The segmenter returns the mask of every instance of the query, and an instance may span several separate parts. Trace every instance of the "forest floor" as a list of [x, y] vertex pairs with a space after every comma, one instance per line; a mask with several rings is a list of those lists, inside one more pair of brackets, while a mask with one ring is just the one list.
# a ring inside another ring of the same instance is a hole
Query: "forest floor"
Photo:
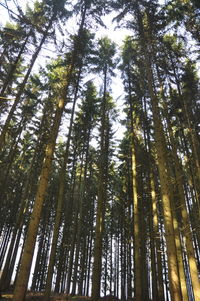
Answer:
[[[92, 301], [92, 299], [91, 297], [81, 296], [73, 296], [65, 294], [52, 294], [49, 300], [50, 301]], [[42, 301], [43, 297], [43, 293], [33, 292], [28, 292], [26, 296], [26, 301]], [[0, 301], [11, 301], [13, 297], [13, 294], [11, 293], [2, 293], [2, 294], [0, 297]], [[99, 301], [118, 301], [120, 300], [113, 296], [108, 295], [110, 296], [107, 296], [99, 298]]]
[[[80, 296], [73, 296], [73, 297], [66, 294], [52, 294], [49, 300], [50, 301], [87, 301], [91, 300], [91, 298], [90, 297]], [[26, 296], [26, 301], [42, 301], [43, 297], [43, 293], [40, 293], [28, 292]], [[2, 294], [0, 297], [0, 301], [11, 301], [13, 297], [13, 294], [9, 293], [2, 293]]]

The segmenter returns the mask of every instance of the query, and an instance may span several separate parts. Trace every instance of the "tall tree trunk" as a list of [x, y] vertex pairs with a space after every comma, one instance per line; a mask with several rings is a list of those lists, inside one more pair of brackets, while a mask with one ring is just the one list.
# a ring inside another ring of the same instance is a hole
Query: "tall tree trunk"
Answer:
[[[155, 242], [156, 232], [154, 228], [153, 219], [155, 213], [156, 207], [156, 202], [155, 193], [155, 189], [153, 192], [153, 187], [149, 185], [149, 186], [151, 189], [151, 203], [149, 207], [150, 211], [149, 222], [150, 240], [151, 258], [151, 263], [152, 283], [152, 296], [153, 300], [157, 300], [161, 301], [161, 298], [160, 300], [158, 291], [159, 293], [158, 279], [157, 272], [156, 251], [156, 247]], [[152, 177], [152, 172], [150, 175], [150, 180]]]
[[[156, 253], [157, 263], [157, 270], [158, 268], [157, 277], [157, 288], [158, 292], [154, 293], [156, 294], [159, 301], [164, 301], [164, 294], [163, 275], [162, 260], [161, 256], [161, 252], [160, 243], [161, 245], [160, 239], [160, 235], [158, 223], [157, 203], [156, 197], [155, 182], [153, 171], [150, 174], [151, 195], [152, 203], [152, 207], [151, 212], [152, 210], [153, 226], [153, 233], [155, 240]], [[154, 301], [154, 296], [153, 299]]]
[[[65, 102], [67, 90], [66, 88], [65, 93], [63, 93], [63, 97], [59, 100], [58, 107], [54, 119], [54, 123], [51, 131], [51, 135], [50, 140], [47, 146], [46, 151], [44, 162], [42, 168], [40, 179], [37, 192], [34, 206], [30, 221], [26, 240], [22, 258], [21, 261], [20, 271], [18, 276], [14, 293], [14, 301], [21, 301], [24, 299], [28, 282], [29, 276], [32, 260], [35, 244], [42, 208], [47, 188], [49, 176], [51, 168], [54, 151], [62, 115], [65, 106]], [[72, 67], [70, 72], [72, 72]]]
[[104, 218], [106, 198], [106, 188], [107, 176], [106, 172], [107, 168], [105, 165], [107, 161], [106, 154], [107, 156], [107, 151], [105, 147], [106, 125], [106, 112], [107, 104], [106, 106], [107, 98], [107, 67], [104, 72], [104, 89], [102, 106], [101, 127], [100, 155], [99, 160], [99, 177], [98, 194], [97, 209], [96, 224], [95, 231], [94, 254], [93, 272], [92, 279], [92, 297], [94, 301], [98, 300], [100, 293], [101, 282], [102, 254], [102, 242], [104, 223]]
[[178, 190], [179, 198], [179, 205], [181, 208], [180, 212], [182, 217], [183, 229], [182, 231], [186, 241], [185, 240], [186, 249], [188, 260], [190, 271], [191, 282], [192, 284], [195, 301], [200, 299], [200, 283], [198, 275], [198, 271], [195, 253], [194, 251], [192, 235], [190, 227], [190, 222], [187, 210], [184, 191], [183, 172], [179, 157], [178, 156], [178, 149], [176, 141], [174, 136], [170, 119], [167, 112], [166, 102], [166, 98], [164, 94], [163, 87], [162, 90], [162, 94], [164, 101], [163, 100], [164, 111], [167, 122], [172, 148], [172, 152], [171, 152], [174, 164], [175, 170], [176, 181]]
[[[24, 217], [27, 213], [29, 205], [29, 194], [35, 193], [35, 188], [34, 188], [38, 174], [39, 174], [37, 165], [38, 166], [42, 165], [43, 156], [40, 155], [41, 152], [43, 152], [44, 148], [41, 144], [42, 140], [45, 138], [42, 134], [42, 130], [45, 122], [47, 125], [47, 113], [49, 113], [48, 118], [52, 115], [48, 112], [48, 108], [49, 107], [45, 106], [41, 123], [39, 129], [39, 135], [37, 144], [34, 153], [25, 182], [23, 186], [23, 191], [21, 195], [21, 201], [18, 211], [16, 215], [16, 220], [11, 241], [9, 247], [3, 272], [1, 278], [1, 284], [3, 284], [2, 289], [7, 289], [11, 279], [11, 277], [16, 259], [16, 256], [14, 256], [17, 250], [19, 242], [17, 242], [20, 238], [23, 226]], [[17, 241], [15, 240], [17, 235]], [[15, 248], [13, 252], [13, 247]]]
[[80, 50], [79, 45], [82, 33], [85, 20], [86, 12], [86, 7], [83, 13], [81, 22], [78, 34], [78, 38], [74, 46], [74, 49], [72, 54], [71, 63], [68, 69], [66, 74], [66, 78], [64, 79], [61, 94], [55, 114], [53, 123], [50, 135], [49, 143], [47, 144], [45, 157], [44, 162], [42, 167], [40, 179], [38, 184], [38, 188], [29, 226], [23, 254], [21, 261], [20, 271], [18, 276], [14, 293], [13, 301], [21, 301], [24, 299], [26, 292], [31, 266], [38, 228], [43, 204], [48, 184], [49, 177], [56, 143], [56, 139], [58, 134], [62, 116], [66, 103], [66, 98], [71, 80], [72, 73], [74, 69], [75, 63]]
[[170, 178], [166, 171], [167, 169], [165, 145], [165, 141], [162, 126], [160, 119], [158, 108], [156, 102], [155, 96], [151, 94], [151, 98], [153, 110], [154, 125], [156, 140], [156, 146], [158, 162], [159, 172], [161, 184], [162, 199], [163, 203], [164, 219], [165, 226], [167, 247], [168, 263], [170, 283], [171, 296], [174, 301], [182, 300], [180, 287], [180, 283], [176, 253], [175, 237], [173, 225], [173, 220], [171, 204], [170, 198], [170, 194], [171, 188], [169, 182]]
[[137, 175], [137, 165], [136, 156], [135, 143], [134, 130], [133, 107], [133, 100], [131, 96], [132, 93], [130, 77], [130, 66], [128, 66], [128, 74], [129, 96], [130, 115], [131, 129], [131, 156], [132, 178], [132, 185], [133, 193], [132, 191], [133, 199], [133, 209], [134, 231], [134, 284], [135, 282], [134, 289], [134, 295], [137, 301], [142, 301], [142, 286], [141, 263], [141, 230], [139, 206], [138, 190]]
[[71, 135], [73, 123], [75, 109], [79, 84], [81, 72], [81, 68], [80, 68], [76, 85], [74, 98], [71, 115], [69, 129], [68, 136], [65, 153], [59, 177], [59, 188], [57, 204], [55, 222], [53, 233], [53, 236], [51, 250], [48, 269], [47, 276], [46, 287], [45, 285], [44, 301], [48, 301], [50, 296], [53, 274], [54, 266], [56, 255], [56, 248], [59, 235], [60, 222], [62, 214], [62, 210], [64, 198], [65, 188], [66, 174], [66, 170], [69, 154], [69, 148], [71, 140]]
[[146, 47], [144, 35], [144, 31], [140, 13], [138, 10], [138, 21], [140, 25], [142, 46], [144, 50], [144, 56], [148, 82], [148, 88], [151, 100], [152, 109], [154, 125], [155, 139], [155, 143], [157, 155], [158, 165], [161, 187], [162, 198], [165, 229], [165, 234], [167, 246], [167, 251], [170, 286], [170, 290], [172, 301], [182, 301], [182, 297], [180, 283], [177, 258], [177, 252], [175, 242], [175, 236], [174, 232], [172, 211], [171, 204], [171, 192], [170, 177], [168, 171], [167, 158], [166, 143], [161, 120], [157, 97], [154, 92], [153, 77], [151, 67], [150, 59], [146, 51], [145, 52]]
[[[74, 244], [70, 241], [72, 240], [70, 236], [69, 237], [69, 232], [72, 221], [73, 213], [73, 211], [76, 211], [75, 205], [72, 197], [69, 197], [66, 203], [66, 209], [67, 207], [66, 216], [64, 222], [63, 231], [63, 235], [61, 244], [60, 248], [60, 252], [58, 261], [58, 265], [56, 279], [55, 288], [55, 292], [60, 292], [62, 280], [62, 271], [66, 269], [65, 268], [66, 254], [70, 252], [69, 248], [67, 249], [66, 249], [65, 245], [69, 245]], [[73, 161], [72, 174], [71, 178], [72, 178], [71, 182], [73, 182], [71, 191], [72, 191], [71, 195], [73, 195], [75, 183], [75, 175], [77, 156], [76, 151], [73, 155]], [[70, 271], [68, 267], [67, 272]]]
[[77, 233], [77, 242], [75, 254], [74, 267], [74, 276], [72, 290], [72, 295], [75, 295], [76, 291], [77, 281], [78, 275], [77, 277], [78, 269], [78, 264], [80, 248], [82, 233], [83, 226], [84, 208], [84, 203], [85, 185], [88, 168], [88, 154], [89, 148], [90, 134], [90, 130], [92, 129], [89, 129], [88, 134], [87, 136], [85, 132], [86, 142], [86, 147], [85, 162], [83, 178], [82, 180], [81, 175], [80, 173], [80, 179], [79, 204], [80, 209], [79, 210], [79, 217]]
[[173, 220], [170, 196], [171, 190], [170, 183], [170, 178], [167, 172], [167, 164], [166, 160], [167, 156], [166, 153], [165, 140], [164, 136], [161, 122], [160, 115], [157, 103], [157, 99], [154, 94], [153, 89], [151, 77], [151, 71], [149, 70], [150, 66], [147, 66], [148, 70], [147, 69], [148, 75], [148, 84], [150, 92], [153, 111], [154, 126], [155, 132], [155, 139], [158, 163], [159, 173], [160, 177], [161, 187], [163, 206], [164, 219], [166, 235], [167, 248], [168, 264], [169, 272], [170, 286], [171, 296], [173, 301], [182, 301], [179, 274], [176, 253], [175, 237], [173, 225]]
[[12, 227], [8, 227], [7, 229], [7, 226], [4, 230], [4, 234], [0, 248], [0, 267], [1, 269], [4, 262], [5, 256], [7, 249], [10, 239], [10, 238], [12, 234]]

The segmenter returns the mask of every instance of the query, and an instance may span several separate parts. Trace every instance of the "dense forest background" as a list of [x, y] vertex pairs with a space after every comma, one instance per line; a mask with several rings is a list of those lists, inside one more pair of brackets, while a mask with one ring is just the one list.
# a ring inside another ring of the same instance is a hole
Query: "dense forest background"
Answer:
[[[0, 291], [3, 297], [8, 292], [13, 293], [13, 301], [24, 301], [27, 291], [41, 293], [42, 300], [48, 301], [53, 293], [61, 296], [76, 295], [90, 297], [95, 301], [107, 295], [108, 300], [114, 299], [142, 301], [200, 301], [200, 142], [199, 137], [200, 115], [199, 57], [200, 37], [200, 4], [198, 0], [134, 0], [35, 0], [23, 9], [16, 0], [0, 2], [0, 10], [8, 14], [10, 21], [0, 27], [0, 172]], [[121, 48], [107, 36], [96, 38], [95, 34], [103, 28], [103, 17], [113, 15], [116, 32], [126, 28], [130, 33], [124, 40]], [[119, 110], [119, 101], [111, 89], [119, 89], [111, 84], [117, 74], [124, 87], [120, 102], [123, 114]]]

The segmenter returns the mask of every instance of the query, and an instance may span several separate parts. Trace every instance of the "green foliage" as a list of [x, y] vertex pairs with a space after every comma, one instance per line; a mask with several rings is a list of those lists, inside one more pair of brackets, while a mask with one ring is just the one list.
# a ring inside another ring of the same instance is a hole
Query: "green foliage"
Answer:
[[97, 65], [93, 68], [93, 71], [97, 73], [99, 72], [103, 72], [103, 74], [107, 73], [111, 75], [112, 77], [114, 74], [113, 69], [116, 67], [117, 61], [114, 57], [116, 52], [116, 44], [110, 40], [107, 36], [103, 37], [104, 38], [99, 39], [96, 52], [96, 55], [92, 60], [93, 65]]

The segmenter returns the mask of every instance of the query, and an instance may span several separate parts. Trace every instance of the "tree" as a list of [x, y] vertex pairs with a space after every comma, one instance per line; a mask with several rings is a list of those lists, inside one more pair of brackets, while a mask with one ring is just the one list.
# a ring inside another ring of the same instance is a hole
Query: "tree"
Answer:
[[46, 152], [41, 172], [40, 180], [38, 184], [38, 189], [36, 195], [35, 202], [28, 230], [25, 246], [22, 257], [20, 271], [18, 276], [14, 293], [14, 301], [20, 300], [24, 298], [28, 281], [31, 265], [37, 232], [41, 214], [42, 206], [47, 188], [51, 165], [55, 148], [56, 140], [58, 133], [63, 113], [66, 103], [66, 99], [68, 91], [72, 78], [72, 72], [73, 72], [78, 60], [81, 55], [81, 48], [82, 36], [84, 31], [87, 9], [90, 8], [91, 2], [84, 2], [82, 6], [81, 16], [81, 20], [77, 36], [74, 41], [74, 45], [71, 57], [66, 69], [63, 75], [64, 79], [62, 79], [59, 93], [58, 97], [59, 97], [53, 123], [50, 134], [49, 141], [46, 148]]
[[[31, 59], [30, 64], [24, 77], [22, 82], [20, 84], [13, 104], [10, 110], [3, 127], [1, 132], [0, 139], [0, 148], [1, 150], [5, 143], [5, 137], [10, 123], [17, 106], [20, 102], [22, 94], [31, 72], [37, 58], [41, 50], [43, 45], [49, 34], [51, 28], [53, 24], [57, 19], [59, 14], [59, 7], [65, 5], [62, 0], [56, 6], [55, 3], [41, 3], [35, 2], [35, 9], [32, 13], [28, 10], [27, 16], [22, 15], [22, 18], [26, 25], [32, 24], [29, 18], [32, 18], [36, 23], [36, 29], [39, 23], [40, 27], [39, 28], [39, 33], [42, 33], [41, 40], [40, 38], [39, 44], [34, 53]], [[11, 79], [12, 75], [11, 73], [6, 81], [6, 82]], [[44, 12], [49, 12], [49, 10], [51, 14], [45, 16]], [[41, 20], [44, 22], [41, 25]], [[40, 18], [42, 14], [43, 18]], [[11, 71], [15, 72], [15, 69]], [[33, 31], [33, 29], [30, 30]]]
[[104, 226], [104, 219], [106, 202], [107, 196], [106, 197], [108, 169], [107, 163], [108, 157], [108, 149], [109, 137], [107, 132], [109, 123], [108, 98], [108, 94], [107, 90], [109, 77], [109, 74], [113, 75], [113, 69], [115, 65], [114, 59], [115, 51], [115, 44], [111, 40], [106, 37], [99, 40], [99, 47], [96, 58], [92, 61], [96, 64], [95, 71], [103, 73], [103, 92], [101, 108], [101, 118], [100, 141], [100, 146], [99, 169], [99, 181], [98, 194], [97, 211], [95, 233], [94, 256], [93, 272], [92, 281], [92, 299], [97, 300], [100, 295], [101, 277], [101, 271], [102, 249], [102, 238]]

